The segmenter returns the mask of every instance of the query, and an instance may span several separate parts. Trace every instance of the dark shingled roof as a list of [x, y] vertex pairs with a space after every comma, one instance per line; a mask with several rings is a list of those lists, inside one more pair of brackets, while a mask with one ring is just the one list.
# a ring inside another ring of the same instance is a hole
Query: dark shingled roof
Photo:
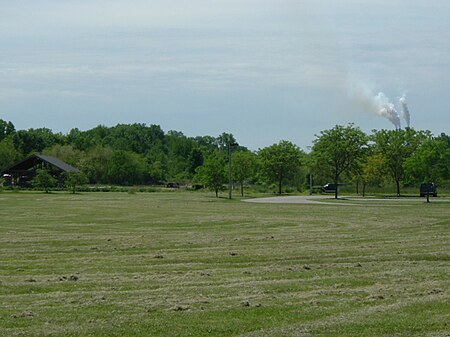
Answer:
[[54, 157], [45, 155], [35, 154], [5, 170], [6, 173], [14, 171], [20, 171], [27, 170], [38, 164], [40, 162], [45, 162], [51, 165], [59, 170], [63, 172], [78, 172], [80, 171], [76, 168]]
[[51, 156], [43, 155], [37, 155], [35, 156], [50, 164], [60, 169], [65, 172], [78, 172], [80, 171], [76, 168], [62, 161], [57, 158]]

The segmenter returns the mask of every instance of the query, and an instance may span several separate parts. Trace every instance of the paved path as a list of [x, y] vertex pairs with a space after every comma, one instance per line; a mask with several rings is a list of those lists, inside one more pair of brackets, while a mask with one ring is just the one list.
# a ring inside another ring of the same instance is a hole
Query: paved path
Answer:
[[334, 200], [334, 197], [328, 196], [319, 196], [288, 196], [268, 197], [242, 200], [246, 202], [263, 203], [274, 203], [295, 204], [322, 204], [341, 205], [343, 204], [332, 202], [327, 202], [324, 200]]
[[[343, 196], [339, 197], [339, 200], [347, 202], [335, 202], [334, 196], [326, 195], [316, 195], [312, 196], [285, 196], [267, 197], [243, 200], [244, 202], [263, 203], [295, 204], [307, 204], [336, 205], [340, 206], [345, 205], [362, 205], [362, 203], [353, 203], [356, 202], [365, 202], [367, 203], [374, 202], [374, 205], [379, 205], [379, 203], [394, 203], [405, 202], [409, 203], [414, 202], [419, 202], [423, 203], [426, 202], [426, 198], [402, 198], [404, 197], [396, 198], [376, 198], [368, 197], [364, 198], [360, 197], [353, 197]], [[450, 203], [450, 198], [430, 198], [430, 202], [446, 202]]]

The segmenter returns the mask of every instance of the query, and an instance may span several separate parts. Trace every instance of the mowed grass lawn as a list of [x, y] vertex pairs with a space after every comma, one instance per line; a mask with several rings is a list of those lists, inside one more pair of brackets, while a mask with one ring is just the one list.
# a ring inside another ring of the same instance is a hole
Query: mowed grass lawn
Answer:
[[0, 196], [0, 336], [450, 336], [450, 203], [434, 200], [429, 204], [413, 198], [397, 201], [340, 201], [338, 205], [259, 204], [216, 198], [212, 194], [184, 192], [55, 194], [2, 192]]

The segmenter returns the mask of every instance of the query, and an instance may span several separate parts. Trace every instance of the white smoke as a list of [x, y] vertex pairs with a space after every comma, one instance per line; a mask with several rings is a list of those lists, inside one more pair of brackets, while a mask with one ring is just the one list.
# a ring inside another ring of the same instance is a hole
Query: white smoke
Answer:
[[400, 129], [401, 125], [399, 116], [397, 111], [395, 108], [394, 104], [390, 102], [390, 101], [384, 93], [380, 92], [374, 98], [378, 106], [378, 114], [388, 119], [394, 125], [396, 129]]
[[384, 117], [390, 121], [394, 125], [396, 129], [400, 129], [401, 125], [400, 118], [398, 113], [394, 105], [384, 93], [380, 92], [375, 96], [372, 91], [365, 86], [361, 85], [352, 85], [350, 95], [353, 100], [357, 103], [365, 110], [374, 114]]
[[406, 121], [407, 127], [410, 127], [410, 114], [406, 99], [406, 94], [402, 94], [404, 95], [399, 99], [399, 101], [401, 105], [402, 116], [405, 121]]

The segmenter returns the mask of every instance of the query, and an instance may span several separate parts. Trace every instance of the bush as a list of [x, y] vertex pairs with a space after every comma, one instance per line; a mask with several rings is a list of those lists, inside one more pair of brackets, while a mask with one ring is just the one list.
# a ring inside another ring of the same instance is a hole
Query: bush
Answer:
[[33, 181], [33, 186], [38, 189], [44, 189], [45, 193], [49, 193], [50, 188], [55, 187], [57, 182], [56, 180], [47, 170], [43, 169], [38, 169], [35, 177]]

